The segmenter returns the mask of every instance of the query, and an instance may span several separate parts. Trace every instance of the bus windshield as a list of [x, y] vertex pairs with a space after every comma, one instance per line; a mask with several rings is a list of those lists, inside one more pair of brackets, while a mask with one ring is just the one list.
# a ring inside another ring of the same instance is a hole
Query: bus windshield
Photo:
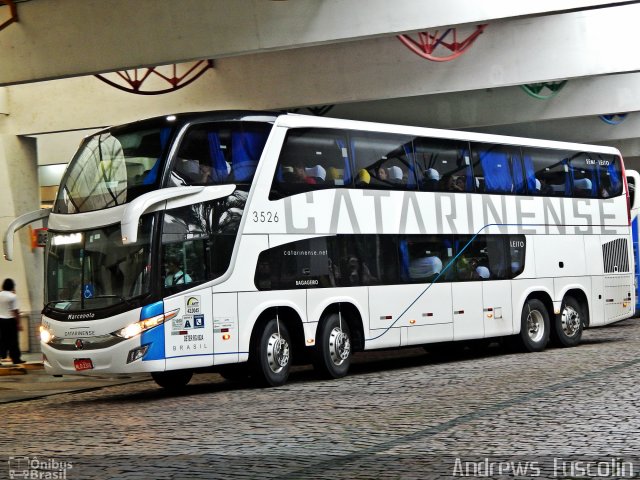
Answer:
[[123, 127], [117, 127], [90, 136], [83, 142], [71, 163], [61, 183], [53, 212], [69, 214], [95, 211], [123, 204], [158, 187], [162, 171], [162, 158], [171, 133], [171, 127], [159, 125], [157, 121], [138, 123]]
[[138, 241], [134, 244], [123, 246], [121, 238], [120, 224], [89, 230], [71, 233], [49, 232], [46, 271], [47, 269], [46, 301], [49, 307], [69, 311], [82, 311], [113, 306], [149, 292], [150, 288], [151, 262], [151, 237], [153, 225], [152, 216], [148, 215], [141, 219]]

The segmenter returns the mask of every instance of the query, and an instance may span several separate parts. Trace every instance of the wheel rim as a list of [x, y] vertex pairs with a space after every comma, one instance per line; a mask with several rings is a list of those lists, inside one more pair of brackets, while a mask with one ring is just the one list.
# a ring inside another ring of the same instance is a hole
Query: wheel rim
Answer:
[[542, 314], [537, 310], [530, 310], [527, 319], [527, 333], [531, 341], [538, 343], [543, 337], [544, 335], [544, 318]]
[[561, 317], [561, 324], [563, 332], [569, 337], [573, 337], [579, 332], [581, 324], [581, 320], [579, 312], [575, 309], [569, 305], [565, 305]]
[[286, 339], [277, 333], [273, 333], [268, 339], [267, 350], [267, 358], [270, 369], [275, 373], [280, 373], [288, 365], [290, 357], [290, 351], [288, 343]]
[[351, 349], [349, 336], [339, 328], [335, 326], [332, 330], [329, 337], [329, 350], [332, 361], [337, 366], [341, 365], [349, 358]]

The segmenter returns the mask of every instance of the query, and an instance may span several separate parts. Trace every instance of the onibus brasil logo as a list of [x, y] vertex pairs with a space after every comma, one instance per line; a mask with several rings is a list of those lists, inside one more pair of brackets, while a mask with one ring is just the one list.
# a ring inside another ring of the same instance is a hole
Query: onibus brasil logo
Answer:
[[8, 460], [9, 470], [9, 479], [39, 479], [62, 480], [67, 479], [67, 472], [73, 468], [72, 462], [58, 460], [53, 458], [43, 458], [24, 456], [10, 456]]

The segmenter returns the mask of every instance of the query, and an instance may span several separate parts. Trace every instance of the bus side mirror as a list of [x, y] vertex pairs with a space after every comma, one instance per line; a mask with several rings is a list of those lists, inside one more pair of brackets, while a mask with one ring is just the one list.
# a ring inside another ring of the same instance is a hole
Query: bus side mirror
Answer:
[[24, 214], [18, 217], [11, 222], [7, 228], [4, 235], [3, 242], [4, 258], [8, 261], [13, 261], [14, 239], [15, 232], [27, 225], [36, 221], [46, 219], [48, 218], [51, 211], [50, 207], [47, 209], [41, 209]]

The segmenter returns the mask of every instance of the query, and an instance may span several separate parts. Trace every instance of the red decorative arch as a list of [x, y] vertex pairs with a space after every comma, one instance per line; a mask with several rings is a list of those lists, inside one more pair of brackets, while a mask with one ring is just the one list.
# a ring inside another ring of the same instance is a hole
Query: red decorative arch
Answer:
[[17, 5], [11, 0], [0, 0], [0, 6], [3, 4], [9, 6], [9, 12], [10, 16], [7, 20], [3, 22], [1, 17], [0, 20], [0, 30], [4, 29], [12, 23], [18, 22]]
[[190, 84], [196, 80], [209, 69], [214, 67], [213, 60], [202, 60], [195, 62], [134, 69], [94, 75], [100, 80], [117, 89], [130, 93], [141, 95], [155, 95], [173, 92]]
[[[425, 32], [419, 32], [417, 41], [408, 35], [403, 34], [397, 36], [400, 41], [412, 51], [421, 57], [431, 61], [442, 62], [453, 60], [463, 54], [474, 42], [489, 24], [482, 24], [477, 26], [473, 32], [463, 40], [458, 40], [457, 28], [450, 28], [441, 34], [438, 30], [433, 33]], [[445, 53], [448, 51], [447, 55], [439, 56], [434, 53], [438, 48]]]

